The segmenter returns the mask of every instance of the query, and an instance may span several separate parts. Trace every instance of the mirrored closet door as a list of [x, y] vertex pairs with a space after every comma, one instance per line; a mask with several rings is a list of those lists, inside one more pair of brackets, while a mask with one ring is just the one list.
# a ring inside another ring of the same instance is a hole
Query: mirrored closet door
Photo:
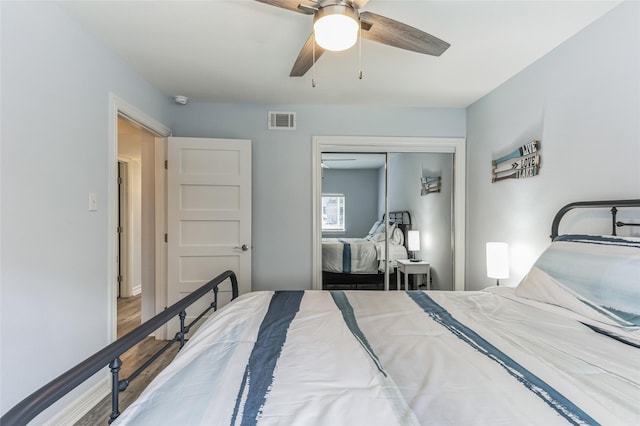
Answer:
[[385, 242], [386, 234], [383, 223], [385, 208], [385, 168], [387, 155], [376, 153], [322, 153], [322, 196], [321, 200], [322, 220], [322, 272], [323, 289], [356, 289], [377, 290], [384, 289]]
[[[345, 273], [345, 266], [352, 276], [338, 284], [352, 283], [362, 278], [353, 273], [366, 259], [356, 241], [347, 241], [350, 247], [337, 246], [323, 251], [323, 241], [339, 242], [350, 238], [377, 242], [376, 250], [377, 274], [385, 276], [381, 281], [358, 283], [358, 288], [382, 288], [386, 290], [396, 289], [399, 283], [405, 288], [404, 273], [399, 281], [395, 274], [399, 270], [407, 272], [409, 288], [430, 288], [440, 290], [465, 290], [465, 175], [466, 153], [464, 138], [377, 137], [353, 136], [314, 136], [312, 143], [312, 289], [328, 288], [335, 283], [328, 280], [325, 272]], [[329, 271], [326, 264], [329, 260], [334, 262], [333, 270]], [[405, 254], [398, 250], [398, 238], [403, 240], [401, 244]], [[393, 225], [404, 230], [394, 233]], [[410, 238], [416, 246], [409, 247]], [[364, 161], [372, 161], [366, 167]], [[351, 172], [354, 177], [345, 177]], [[349, 188], [347, 181], [353, 182]]]
[[403, 273], [400, 282], [404, 281], [404, 271], [410, 288], [417, 289], [454, 290], [453, 186], [454, 172], [453, 163], [454, 153], [431, 153], [411, 152], [409, 153], [389, 153], [388, 186], [389, 211], [407, 210], [411, 215], [411, 225], [405, 233], [405, 245], [408, 251], [409, 264], [400, 260], [399, 268]]
[[453, 290], [452, 208], [453, 204], [453, 153], [405, 152], [401, 153], [323, 152], [321, 156], [321, 185], [322, 289], [393, 290], [399, 288]]

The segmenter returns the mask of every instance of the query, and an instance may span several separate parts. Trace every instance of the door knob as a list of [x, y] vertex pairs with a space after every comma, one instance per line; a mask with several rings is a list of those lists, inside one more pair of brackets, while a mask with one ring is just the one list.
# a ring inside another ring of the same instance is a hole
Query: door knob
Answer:
[[242, 251], [246, 251], [250, 248], [245, 244], [244, 244], [240, 247], [234, 247], [234, 249], [241, 249]]

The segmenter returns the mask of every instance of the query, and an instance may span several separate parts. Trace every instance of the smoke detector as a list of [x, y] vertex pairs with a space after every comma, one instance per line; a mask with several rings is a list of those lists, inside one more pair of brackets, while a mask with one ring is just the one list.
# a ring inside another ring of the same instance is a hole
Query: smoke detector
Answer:
[[178, 95], [174, 97], [174, 100], [176, 104], [185, 105], [187, 104], [189, 100], [186, 96]]

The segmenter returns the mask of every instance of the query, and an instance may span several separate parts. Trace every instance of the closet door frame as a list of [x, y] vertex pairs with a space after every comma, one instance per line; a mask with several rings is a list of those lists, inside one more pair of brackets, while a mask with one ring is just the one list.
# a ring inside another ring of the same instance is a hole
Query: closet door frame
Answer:
[[[313, 136], [312, 141], [312, 274], [312, 290], [322, 290], [322, 262], [321, 197], [322, 191], [321, 160], [323, 152], [385, 153], [454, 153], [454, 163], [453, 218], [454, 250], [454, 291], [465, 291], [465, 188], [466, 142], [464, 138], [390, 137], [344, 136]], [[388, 193], [385, 202], [388, 210]]]

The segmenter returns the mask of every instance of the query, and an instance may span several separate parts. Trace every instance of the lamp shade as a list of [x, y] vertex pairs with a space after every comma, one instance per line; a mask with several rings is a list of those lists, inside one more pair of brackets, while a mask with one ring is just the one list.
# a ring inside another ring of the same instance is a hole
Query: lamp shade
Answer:
[[334, 51], [340, 51], [345, 50], [353, 46], [357, 40], [359, 29], [359, 25], [356, 14], [352, 8], [344, 5], [334, 5], [323, 7], [317, 12], [313, 27], [315, 40], [318, 45], [327, 50]]
[[508, 244], [505, 242], [486, 242], [486, 255], [487, 277], [497, 279], [505, 279], [509, 278], [509, 255]]
[[407, 236], [408, 241], [407, 242], [407, 246], [409, 251], [420, 251], [420, 234], [418, 230], [409, 230]]

